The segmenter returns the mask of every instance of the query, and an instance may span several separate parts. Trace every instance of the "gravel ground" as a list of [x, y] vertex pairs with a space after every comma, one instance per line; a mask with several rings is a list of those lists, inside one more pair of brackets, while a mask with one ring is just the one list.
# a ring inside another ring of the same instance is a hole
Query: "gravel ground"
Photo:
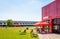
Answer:
[[60, 39], [60, 34], [38, 34], [39, 38], [40, 39]]

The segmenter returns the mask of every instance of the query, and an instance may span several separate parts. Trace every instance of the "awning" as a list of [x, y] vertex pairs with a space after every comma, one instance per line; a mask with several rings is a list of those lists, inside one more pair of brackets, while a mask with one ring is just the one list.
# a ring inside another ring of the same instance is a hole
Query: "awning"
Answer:
[[36, 26], [48, 26], [50, 24], [46, 22], [39, 22], [34, 25]]

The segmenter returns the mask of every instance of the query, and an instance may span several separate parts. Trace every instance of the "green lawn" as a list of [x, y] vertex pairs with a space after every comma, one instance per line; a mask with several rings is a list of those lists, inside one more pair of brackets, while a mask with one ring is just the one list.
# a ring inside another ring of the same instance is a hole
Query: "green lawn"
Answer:
[[35, 27], [30, 27], [29, 31], [28, 29], [27, 31], [27, 34], [25, 35], [20, 35], [20, 32], [18, 31], [21, 31], [25, 29], [27, 27], [8, 27], [7, 29], [4, 27], [0, 27], [0, 39], [38, 39], [38, 37], [34, 37], [32, 38], [30, 34], [31, 29], [33, 28]]

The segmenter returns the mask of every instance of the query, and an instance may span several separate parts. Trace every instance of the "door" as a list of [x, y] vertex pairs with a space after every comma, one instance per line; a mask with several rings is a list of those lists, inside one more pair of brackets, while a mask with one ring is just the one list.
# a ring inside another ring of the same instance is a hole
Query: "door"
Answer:
[[52, 28], [52, 32], [55, 33], [60, 33], [60, 26], [58, 25], [53, 25]]

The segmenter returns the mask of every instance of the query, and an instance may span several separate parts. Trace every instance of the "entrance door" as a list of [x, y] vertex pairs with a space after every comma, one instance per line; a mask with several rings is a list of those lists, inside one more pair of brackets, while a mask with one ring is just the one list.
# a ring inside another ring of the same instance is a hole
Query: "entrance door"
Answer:
[[60, 33], [60, 24], [58, 27], [58, 33]]
[[55, 25], [51, 27], [53, 28], [52, 31], [54, 33], [60, 33], [60, 26], [59, 25]]

